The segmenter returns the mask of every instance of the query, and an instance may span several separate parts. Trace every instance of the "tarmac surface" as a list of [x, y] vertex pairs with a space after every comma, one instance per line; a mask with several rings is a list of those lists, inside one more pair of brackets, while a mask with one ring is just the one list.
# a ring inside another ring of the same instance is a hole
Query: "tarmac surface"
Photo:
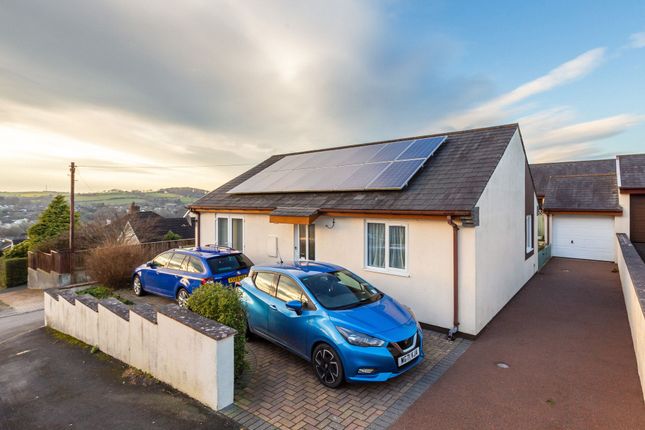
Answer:
[[[494, 319], [480, 336], [442, 378], [421, 396], [391, 428], [399, 429], [645, 429], [645, 410], [623, 296], [616, 266], [612, 263], [553, 258]], [[497, 363], [506, 363], [508, 368], [498, 367]]]

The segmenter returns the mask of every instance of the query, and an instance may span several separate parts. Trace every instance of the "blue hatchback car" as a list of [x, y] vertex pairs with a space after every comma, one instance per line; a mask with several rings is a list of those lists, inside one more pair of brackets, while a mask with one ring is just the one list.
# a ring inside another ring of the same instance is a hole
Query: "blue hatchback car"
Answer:
[[422, 331], [411, 311], [377, 289], [355, 274], [339, 266], [311, 261], [304, 261], [286, 265], [254, 266], [249, 276], [240, 283], [242, 298], [247, 314], [249, 331], [276, 343], [311, 362], [316, 376], [323, 385], [334, 388], [344, 381], [357, 382], [384, 381], [402, 374], [417, 365], [424, 358]]
[[149, 293], [172, 298], [176, 298], [179, 305], [185, 307], [189, 296], [195, 289], [209, 281], [220, 282], [225, 285], [235, 285], [247, 276], [253, 263], [242, 253], [234, 249], [223, 247], [204, 247], [202, 248], [176, 249], [163, 252], [147, 263], [136, 268], [132, 276], [132, 285], [134, 293], [138, 296]]

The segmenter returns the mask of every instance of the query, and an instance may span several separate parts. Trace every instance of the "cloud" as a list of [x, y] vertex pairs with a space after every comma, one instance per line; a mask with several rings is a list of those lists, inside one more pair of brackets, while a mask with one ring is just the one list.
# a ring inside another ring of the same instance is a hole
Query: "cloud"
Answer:
[[631, 33], [629, 40], [629, 47], [634, 48], [641, 48], [645, 47], [645, 32], [640, 32], [632, 34]]
[[440, 127], [452, 129], [462, 129], [472, 127], [483, 126], [497, 123], [509, 117], [526, 108], [526, 106], [518, 106], [517, 104], [531, 97], [551, 90], [583, 77], [599, 66], [605, 57], [606, 48], [594, 48], [560, 65], [544, 75], [526, 83], [506, 93], [467, 111], [448, 116], [438, 121]]

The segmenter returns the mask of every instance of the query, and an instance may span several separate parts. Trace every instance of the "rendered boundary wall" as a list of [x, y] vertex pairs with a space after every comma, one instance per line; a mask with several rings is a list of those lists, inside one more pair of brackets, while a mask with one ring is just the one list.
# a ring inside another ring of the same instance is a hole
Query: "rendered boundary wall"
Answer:
[[617, 260], [625, 303], [635, 352], [639, 376], [645, 402], [645, 263], [637, 252], [626, 234], [620, 232], [617, 236]]
[[171, 304], [156, 311], [151, 305], [127, 306], [115, 299], [98, 300], [88, 295], [78, 295], [70, 291], [51, 289], [44, 292], [45, 325], [74, 337], [92, 346], [96, 346], [103, 352], [147, 373], [192, 397], [215, 410], [220, 410], [233, 403], [234, 385], [234, 365], [233, 342], [236, 330]]

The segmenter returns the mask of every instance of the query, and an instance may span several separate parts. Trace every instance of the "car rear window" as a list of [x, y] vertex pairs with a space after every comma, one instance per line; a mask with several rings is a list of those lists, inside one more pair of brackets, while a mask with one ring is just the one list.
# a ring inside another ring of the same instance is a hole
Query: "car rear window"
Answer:
[[206, 261], [214, 275], [250, 268], [253, 264], [244, 254], [233, 254], [229, 255], [210, 258]]

